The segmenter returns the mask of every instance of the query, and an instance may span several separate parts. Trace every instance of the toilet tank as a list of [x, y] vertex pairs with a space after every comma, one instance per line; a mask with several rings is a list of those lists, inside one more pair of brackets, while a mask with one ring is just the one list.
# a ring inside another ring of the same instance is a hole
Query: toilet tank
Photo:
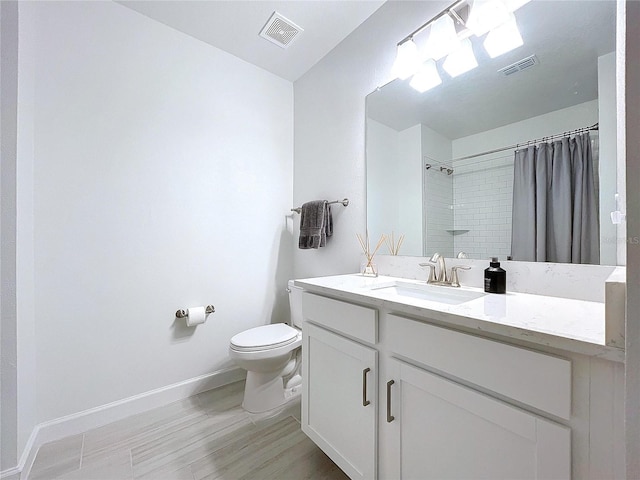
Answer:
[[294, 285], [293, 279], [288, 281], [289, 300], [291, 320], [291, 325], [301, 330], [303, 321], [302, 312], [302, 295], [303, 289]]

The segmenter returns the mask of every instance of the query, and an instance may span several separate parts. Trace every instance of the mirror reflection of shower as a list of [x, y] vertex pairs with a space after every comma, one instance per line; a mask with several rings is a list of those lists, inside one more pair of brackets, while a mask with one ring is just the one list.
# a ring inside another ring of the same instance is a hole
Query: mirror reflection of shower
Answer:
[[[440, 166], [439, 169], [440, 172], [446, 172], [447, 175], [452, 175], [454, 172], [454, 170], [455, 169], [442, 166]], [[432, 168], [434, 166], [431, 164], [427, 163], [426, 165], [425, 163], [426, 170], [428, 170]]]

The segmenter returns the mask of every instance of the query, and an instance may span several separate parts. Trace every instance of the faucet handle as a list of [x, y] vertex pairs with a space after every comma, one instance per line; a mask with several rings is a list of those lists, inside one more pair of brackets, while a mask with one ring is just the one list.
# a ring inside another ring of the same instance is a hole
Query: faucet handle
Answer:
[[468, 266], [464, 266], [458, 265], [460, 266], [453, 266], [451, 269], [451, 286], [454, 287], [460, 287], [460, 285], [458, 277], [458, 270], [468, 270], [472, 267]]
[[428, 278], [427, 283], [432, 283], [436, 282], [436, 277], [435, 273], [436, 265], [431, 263], [419, 263], [419, 266], [424, 267], [430, 267], [429, 277]]

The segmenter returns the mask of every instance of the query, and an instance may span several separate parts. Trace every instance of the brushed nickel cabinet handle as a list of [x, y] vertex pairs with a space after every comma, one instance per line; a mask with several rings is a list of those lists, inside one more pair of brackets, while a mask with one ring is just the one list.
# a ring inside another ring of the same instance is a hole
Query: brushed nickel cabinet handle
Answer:
[[367, 398], [367, 377], [368, 371], [369, 373], [371, 369], [367, 367], [363, 371], [363, 392], [362, 396], [363, 400], [363, 406], [367, 406], [371, 403], [370, 402]]
[[395, 383], [394, 380], [390, 380], [387, 384], [387, 388], [386, 392], [387, 398], [387, 422], [390, 423], [395, 419], [395, 417], [391, 415], [391, 388], [394, 383]]

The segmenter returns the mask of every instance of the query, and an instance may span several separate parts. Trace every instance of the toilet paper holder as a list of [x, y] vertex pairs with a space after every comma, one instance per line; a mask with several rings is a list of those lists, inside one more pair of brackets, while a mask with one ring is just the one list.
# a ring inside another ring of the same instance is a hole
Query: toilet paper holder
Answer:
[[[175, 316], [178, 318], [184, 318], [188, 317], [188, 313], [187, 309], [179, 309], [178, 311], [177, 309]], [[215, 307], [212, 305], [208, 305], [205, 309], [205, 314], [211, 314], [215, 312]]]

